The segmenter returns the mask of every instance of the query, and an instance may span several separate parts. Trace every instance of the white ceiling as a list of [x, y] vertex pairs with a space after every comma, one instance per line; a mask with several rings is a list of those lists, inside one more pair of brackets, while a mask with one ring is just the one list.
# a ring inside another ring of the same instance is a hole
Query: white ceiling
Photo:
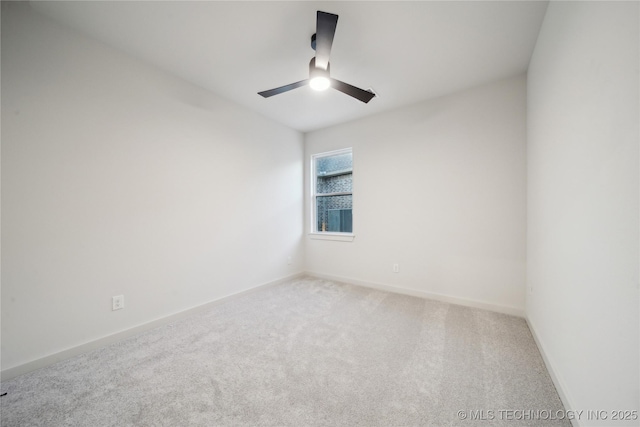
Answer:
[[[303, 132], [310, 131], [396, 108], [525, 72], [547, 7], [547, 1], [502, 1], [344, 2], [284, 1], [234, 2], [203, 1], [69, 2], [31, 2], [33, 8], [54, 19], [272, 119]], [[331, 76], [364, 89], [372, 88], [380, 95], [366, 105], [337, 91], [313, 92], [308, 86], [264, 100], [257, 92], [305, 79], [308, 75], [308, 64], [314, 53], [310, 46], [310, 36], [315, 33], [316, 10], [339, 14], [339, 19], [331, 56]]]

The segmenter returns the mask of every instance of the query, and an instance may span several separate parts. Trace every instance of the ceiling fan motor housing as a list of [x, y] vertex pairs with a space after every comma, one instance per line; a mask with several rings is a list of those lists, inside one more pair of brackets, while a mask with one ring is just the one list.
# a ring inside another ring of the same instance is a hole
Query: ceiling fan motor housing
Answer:
[[328, 79], [330, 78], [330, 65], [331, 64], [327, 63], [327, 68], [326, 70], [322, 68], [316, 66], [316, 62], [315, 57], [311, 59], [309, 66], [309, 79], [312, 79], [316, 77], [324, 77]]

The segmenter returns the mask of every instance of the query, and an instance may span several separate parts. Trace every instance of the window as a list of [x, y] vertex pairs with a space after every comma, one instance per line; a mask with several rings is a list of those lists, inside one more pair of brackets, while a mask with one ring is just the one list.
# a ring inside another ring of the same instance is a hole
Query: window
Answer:
[[312, 233], [321, 234], [333, 234], [340, 233], [351, 234], [353, 230], [353, 218], [352, 214], [353, 204], [353, 173], [352, 148], [313, 155], [311, 159], [312, 179]]

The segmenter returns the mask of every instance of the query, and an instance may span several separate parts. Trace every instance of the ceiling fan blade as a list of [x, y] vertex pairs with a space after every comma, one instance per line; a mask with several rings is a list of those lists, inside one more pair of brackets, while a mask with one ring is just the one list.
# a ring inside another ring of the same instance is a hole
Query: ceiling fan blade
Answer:
[[369, 90], [364, 90], [338, 80], [331, 77], [331, 87], [346, 94], [355, 98], [365, 103], [367, 103], [377, 95]]
[[325, 70], [327, 69], [329, 62], [329, 58], [338, 20], [338, 15], [328, 13], [317, 10], [316, 46], [316, 66]]
[[287, 85], [272, 89], [260, 92], [257, 93], [265, 98], [266, 98], [282, 93], [292, 90], [305, 85], [308, 83], [308, 79], [300, 81]]

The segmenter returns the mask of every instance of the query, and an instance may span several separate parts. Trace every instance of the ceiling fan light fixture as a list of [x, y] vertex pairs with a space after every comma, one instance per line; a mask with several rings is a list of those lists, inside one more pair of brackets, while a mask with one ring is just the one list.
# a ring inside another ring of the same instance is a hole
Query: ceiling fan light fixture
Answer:
[[330, 79], [329, 64], [326, 70], [322, 68], [316, 66], [316, 61], [315, 57], [311, 59], [309, 66], [309, 85], [312, 89], [317, 91], [321, 91], [325, 90], [330, 87]]
[[330, 86], [330, 81], [327, 77], [323, 76], [318, 76], [314, 77], [310, 80], [309, 85], [313, 90], [319, 91], [323, 91], [329, 88]]

